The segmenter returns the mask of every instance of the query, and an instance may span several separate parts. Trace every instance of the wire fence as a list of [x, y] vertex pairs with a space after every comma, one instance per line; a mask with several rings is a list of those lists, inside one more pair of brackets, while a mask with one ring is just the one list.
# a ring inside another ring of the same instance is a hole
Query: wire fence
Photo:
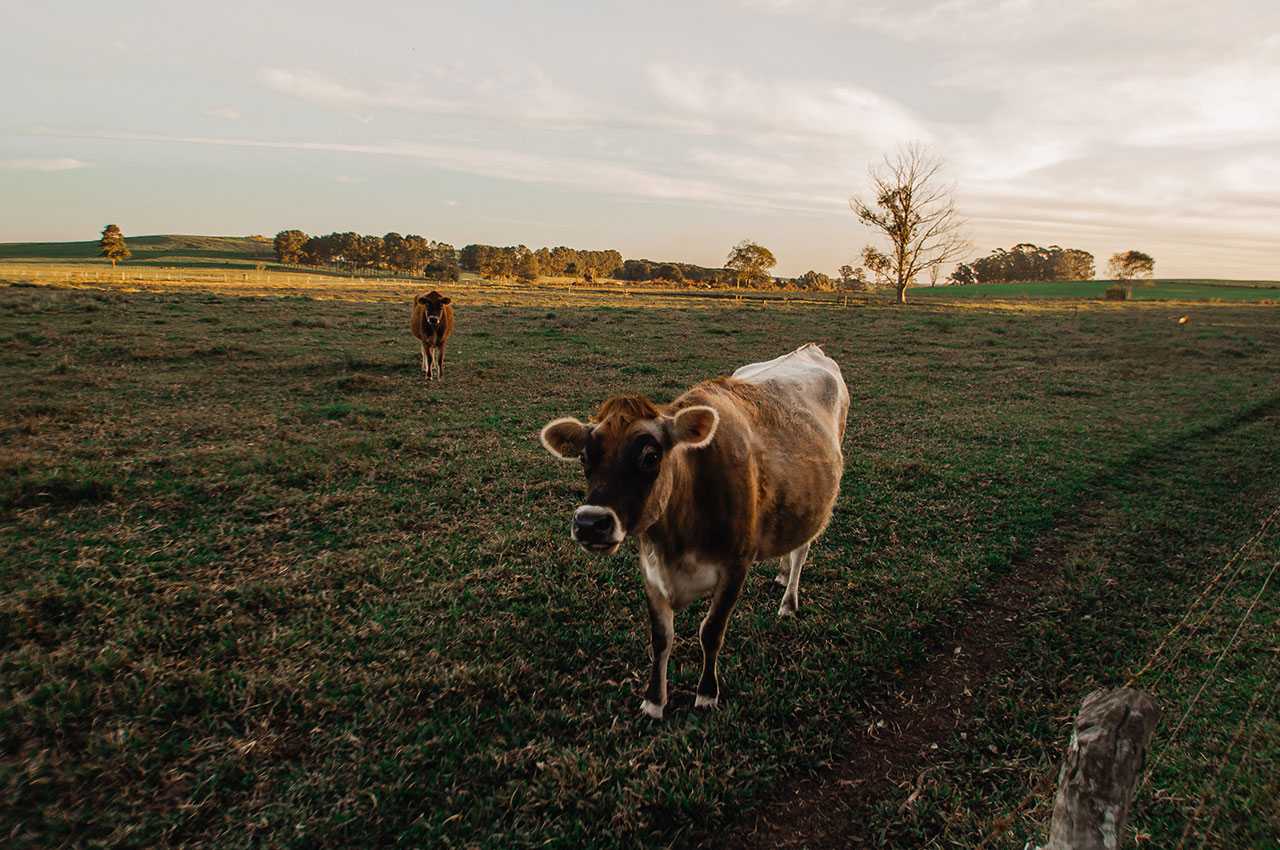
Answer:
[[[1279, 505], [1261, 525], [1209, 579], [1176, 623], [1172, 626], [1143, 665], [1123, 685], [1173, 696], [1180, 687], [1189, 688], [1196, 684], [1188, 665], [1179, 663], [1186, 651], [1206, 645], [1206, 639], [1215, 634], [1225, 635], [1227, 629], [1214, 627], [1220, 624], [1235, 625], [1210, 669], [1200, 677], [1195, 693], [1183, 703], [1181, 712], [1171, 731], [1157, 737], [1159, 748], [1141, 775], [1133, 793], [1135, 804], [1145, 784], [1166, 759], [1179, 751], [1180, 736], [1197, 716], [1208, 713], [1200, 699], [1221, 681], [1221, 666], [1239, 647], [1243, 633], [1261, 607], [1280, 567], [1280, 560], [1273, 563], [1239, 616], [1226, 614], [1227, 599], [1240, 598], [1238, 592], [1268, 535], [1276, 529], [1280, 514]], [[1242, 719], [1231, 730], [1230, 737], [1199, 794], [1195, 808], [1189, 814], [1176, 850], [1185, 850], [1194, 837], [1200, 838], [1196, 848], [1208, 847], [1226, 800], [1232, 797], [1244, 779], [1245, 767], [1261, 727], [1256, 718], [1271, 718], [1280, 688], [1280, 644], [1270, 648], [1271, 659]], [[1017, 805], [994, 824], [976, 848], [982, 850], [1005, 836], [1030, 805], [1043, 800], [1053, 785], [1057, 770], [1043, 771]], [[1280, 639], [1273, 626], [1269, 638]], [[1262, 712], [1255, 711], [1265, 697]]]

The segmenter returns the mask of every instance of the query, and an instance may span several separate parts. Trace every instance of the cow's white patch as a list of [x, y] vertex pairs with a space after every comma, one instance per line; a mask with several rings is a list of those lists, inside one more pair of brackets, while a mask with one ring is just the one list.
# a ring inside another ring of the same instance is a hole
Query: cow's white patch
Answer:
[[672, 597], [673, 607], [681, 608], [710, 594], [715, 588], [721, 577], [722, 569], [714, 564], [688, 557], [682, 563], [683, 569], [671, 572]]
[[646, 699], [641, 703], [641, 712], [652, 719], [660, 721], [663, 717], [663, 706], [657, 705]]
[[643, 572], [646, 581], [656, 589], [661, 596], [670, 602], [670, 589], [666, 580], [667, 576], [660, 562], [655, 549], [651, 544], [641, 542], [638, 548]]
[[715, 709], [719, 701], [717, 697], [710, 697], [702, 695], [697, 695], [695, 702], [695, 708], [704, 709]]

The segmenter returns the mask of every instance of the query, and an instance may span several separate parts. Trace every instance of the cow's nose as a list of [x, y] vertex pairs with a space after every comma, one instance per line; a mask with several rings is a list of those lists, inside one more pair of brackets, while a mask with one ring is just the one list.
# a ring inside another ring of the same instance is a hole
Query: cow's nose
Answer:
[[586, 505], [577, 509], [573, 518], [572, 537], [582, 544], [600, 546], [618, 544], [622, 536], [616, 515], [611, 509], [590, 505]]

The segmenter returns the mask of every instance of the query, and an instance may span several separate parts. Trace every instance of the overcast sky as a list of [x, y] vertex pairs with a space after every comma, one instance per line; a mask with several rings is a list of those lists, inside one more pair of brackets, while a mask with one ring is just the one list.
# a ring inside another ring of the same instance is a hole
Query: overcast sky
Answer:
[[1111, 253], [1137, 248], [1155, 256], [1157, 276], [1280, 279], [1280, 4], [1272, 0], [1008, 0], [649, 0], [645, 2], [274, 2], [210, 4], [9, 0], [0, 34], [0, 67], [7, 81], [0, 126], [0, 241], [93, 240], [108, 222], [131, 234], [271, 235], [281, 230], [415, 233], [445, 242], [616, 249], [625, 257], [721, 265], [733, 244], [748, 238], [772, 249], [787, 277], [812, 269], [832, 274], [870, 239], [849, 210], [849, 198], [866, 190], [868, 166], [903, 142], [922, 141], [944, 160], [977, 257], [1025, 241], [1093, 252], [1100, 272]]

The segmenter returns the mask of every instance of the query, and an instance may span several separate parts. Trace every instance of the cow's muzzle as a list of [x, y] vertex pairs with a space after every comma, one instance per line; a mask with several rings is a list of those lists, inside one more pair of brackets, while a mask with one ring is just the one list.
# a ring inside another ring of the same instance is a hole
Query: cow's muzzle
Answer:
[[605, 555], [610, 554], [617, 550], [625, 537], [625, 532], [615, 512], [610, 508], [591, 505], [583, 505], [576, 510], [573, 517], [571, 537], [590, 553]]

